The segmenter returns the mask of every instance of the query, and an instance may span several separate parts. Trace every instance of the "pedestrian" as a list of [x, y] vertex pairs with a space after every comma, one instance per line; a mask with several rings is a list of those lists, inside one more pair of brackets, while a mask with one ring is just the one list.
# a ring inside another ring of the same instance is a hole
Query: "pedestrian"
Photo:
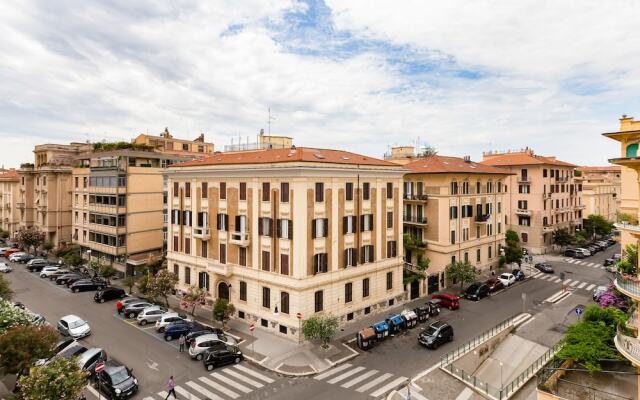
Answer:
[[167, 383], [167, 387], [168, 393], [165, 399], [166, 400], [168, 399], [171, 394], [173, 394], [175, 400], [176, 398], [177, 400], [177, 396], [175, 392], [175, 387], [176, 385], [173, 376], [170, 376], [170, 377]]
[[182, 333], [181, 336], [179, 338], [179, 352], [183, 352], [184, 350], [186, 340], [184, 335]]

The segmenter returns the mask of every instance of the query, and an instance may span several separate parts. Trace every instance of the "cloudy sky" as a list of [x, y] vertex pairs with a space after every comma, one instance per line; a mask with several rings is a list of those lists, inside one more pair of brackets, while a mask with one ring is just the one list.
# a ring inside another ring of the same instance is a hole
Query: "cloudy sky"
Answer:
[[620, 114], [640, 115], [640, 42], [637, 38], [640, 2], [617, 0], [424, 1], [338, 0], [130, 1], [12, 0], [0, 2], [0, 163], [10, 167], [31, 159], [35, 143], [129, 139], [141, 132], [158, 133], [166, 127], [177, 137], [194, 138], [201, 132], [219, 148], [240, 138], [253, 140], [261, 128], [267, 128], [269, 106], [273, 116], [271, 133], [292, 136], [298, 145], [346, 149], [378, 157], [394, 144], [427, 144], [436, 147], [441, 154], [480, 157], [483, 150], [531, 147], [541, 154], [553, 154], [568, 161], [583, 164], [601, 164], [619, 152], [615, 143], [601, 137], [599, 133], [617, 130]]

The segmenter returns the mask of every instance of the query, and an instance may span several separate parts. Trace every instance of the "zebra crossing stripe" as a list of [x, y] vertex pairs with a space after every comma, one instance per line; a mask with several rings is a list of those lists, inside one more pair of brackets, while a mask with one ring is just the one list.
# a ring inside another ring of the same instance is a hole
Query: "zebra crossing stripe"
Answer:
[[227, 384], [235, 389], [237, 389], [245, 393], [249, 393], [253, 390], [249, 388], [230, 379], [224, 376], [219, 373], [215, 372], [210, 375], [212, 377]]
[[371, 370], [341, 385], [341, 387], [345, 388], [349, 388], [362, 381], [379, 372], [379, 371], [375, 370]]
[[588, 263], [587, 265], [591, 267], [592, 267], [596, 264], [594, 263]]
[[336, 373], [348, 368], [352, 366], [351, 364], [344, 364], [340, 366], [332, 369], [328, 371], [314, 377], [314, 379], [319, 380], [325, 379], [326, 378]]
[[586, 289], [587, 291], [591, 291], [596, 285], [594, 284], [590, 284]]
[[168, 395], [169, 394], [165, 391], [161, 391], [156, 394], [162, 398], [166, 398]]
[[188, 386], [207, 397], [207, 400], [224, 400], [224, 399], [192, 381], [190, 381], [185, 384]]
[[566, 279], [563, 283], [565, 285], [566, 285], [573, 280], [569, 279]]
[[334, 384], [347, 378], [365, 369], [364, 367], [360, 366], [356, 368], [355, 368], [344, 373], [338, 376], [331, 379], [331, 380], [327, 381], [327, 383], [332, 384]]
[[569, 263], [573, 263], [577, 261], [573, 259], [569, 259], [565, 262]]
[[574, 281], [569, 285], [572, 287], [576, 286], [579, 282], [580, 281]]
[[233, 367], [235, 368], [265, 382], [266, 383], [272, 383], [275, 381], [274, 380], [253, 370], [243, 366], [239, 364], [238, 364]]
[[256, 388], [261, 388], [265, 385], [252, 379], [244, 376], [230, 369], [226, 369], [221, 372], [223, 372], [243, 381]]
[[561, 281], [561, 279], [557, 278], [556, 278], [552, 281], [555, 283], [560, 283]]
[[142, 400], [154, 400], [154, 398], [150, 397], [146, 397]]
[[578, 289], [581, 289], [587, 285], [587, 282], [582, 282], [578, 287]]
[[200, 398], [188, 392], [180, 386], [176, 386], [175, 389], [177, 393], [186, 398], [190, 400], [201, 400]]
[[394, 375], [390, 373], [386, 373], [382, 375], [362, 386], [356, 389], [357, 392], [362, 393], [376, 386], [380, 383]]
[[211, 380], [206, 377], [200, 377], [199, 379], [204, 383], [210, 386], [216, 390], [223, 393], [228, 396], [234, 399], [238, 398], [240, 395], [233, 391]]
[[370, 394], [370, 396], [374, 397], [378, 397], [405, 381], [409, 379], [405, 377], [400, 377], [384, 386], [376, 391]]
[[543, 272], [538, 272], [537, 274], [533, 275], [533, 278], [535, 278], [539, 277], [542, 273]]

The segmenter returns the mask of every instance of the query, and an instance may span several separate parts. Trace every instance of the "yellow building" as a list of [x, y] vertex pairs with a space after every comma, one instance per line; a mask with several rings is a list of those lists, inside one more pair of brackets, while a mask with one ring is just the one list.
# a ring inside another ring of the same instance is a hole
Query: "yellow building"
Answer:
[[153, 135], [141, 134], [131, 141], [135, 144], [142, 144], [153, 147], [158, 152], [169, 155], [191, 155], [198, 158], [210, 155], [214, 152], [214, 144], [205, 142], [204, 134], [199, 135], [196, 139], [192, 140], [174, 138], [169, 132], [167, 127], [161, 135]]
[[476, 163], [467, 158], [462, 158], [434, 155], [420, 158], [403, 166], [408, 171], [404, 177], [403, 208], [404, 233], [416, 239], [412, 241], [421, 244], [412, 250], [405, 248], [405, 260], [409, 269], [416, 269], [422, 258], [427, 257], [430, 261], [427, 280], [419, 282], [413, 282], [409, 289], [411, 299], [438, 291], [453, 282], [446, 281], [445, 270], [447, 265], [456, 261], [468, 261], [481, 271], [490, 269], [497, 264], [500, 248], [504, 243], [506, 227], [503, 213], [508, 197], [504, 180], [511, 173], [501, 169]]
[[502, 168], [511, 174], [506, 181], [508, 199], [505, 203], [505, 225], [519, 234], [521, 246], [536, 254], [543, 254], [553, 249], [553, 232], [558, 229], [565, 229], [571, 234], [582, 227], [585, 206], [581, 200], [582, 186], [574, 177], [575, 165], [559, 160], [554, 157], [537, 155], [529, 148], [519, 151], [495, 152], [484, 152], [482, 164]]
[[585, 206], [585, 215], [599, 215], [610, 221], [616, 221], [616, 217], [620, 201], [621, 181], [621, 167], [617, 166], [609, 166], [601, 167], [585, 166], [577, 169], [582, 174], [575, 180], [582, 184], [582, 202]]
[[223, 153], [201, 160], [176, 165], [169, 169], [170, 205], [171, 217], [167, 258], [170, 270], [178, 274], [181, 289], [186, 290], [191, 285], [205, 288], [210, 297], [229, 299], [236, 307], [236, 317], [294, 340], [298, 338], [298, 312], [305, 318], [322, 311], [338, 316], [342, 322], [354, 320], [367, 314], [379, 312], [404, 299], [403, 281], [401, 194], [403, 168], [392, 163], [343, 151], [292, 147], [277, 149]]
[[20, 220], [17, 206], [19, 195], [19, 178], [16, 169], [10, 169], [8, 170], [0, 170], [0, 228], [13, 236], [18, 229]]
[[[608, 161], [622, 167], [621, 172], [622, 178], [620, 211], [630, 216], [626, 222], [615, 224], [621, 235], [621, 243], [623, 250], [628, 244], [638, 245], [640, 237], [640, 226], [637, 219], [640, 215], [640, 205], [638, 172], [640, 168], [640, 158], [638, 152], [638, 148], [640, 144], [640, 121], [634, 121], [632, 117], [623, 116], [620, 120], [620, 128], [618, 132], [605, 133], [604, 136], [620, 142], [620, 157], [614, 158]], [[638, 315], [637, 304], [640, 300], [640, 288], [639, 277], [626, 276], [618, 274], [614, 282], [617, 289], [631, 298], [636, 304], [634, 315], [629, 320], [627, 325], [637, 333], [632, 336], [619, 331], [615, 338], [615, 345], [619, 352], [626, 358], [640, 371], [640, 341], [638, 337]], [[638, 380], [638, 391], [640, 396], [640, 374]]]

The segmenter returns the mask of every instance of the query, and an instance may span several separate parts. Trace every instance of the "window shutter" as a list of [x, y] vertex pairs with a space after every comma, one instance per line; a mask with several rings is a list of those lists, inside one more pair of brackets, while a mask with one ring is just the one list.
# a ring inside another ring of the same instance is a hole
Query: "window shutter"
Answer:
[[364, 264], [365, 262], [365, 257], [366, 247], [363, 246], [361, 249], [360, 258], [360, 264]]
[[176, 223], [175, 218], [176, 214], [176, 210], [172, 210], [171, 217], [171, 224], [174, 225]]
[[221, 214], [218, 213], [216, 217], [217, 226], [217, 230], [221, 230]]
[[275, 221], [271, 218], [267, 218], [268, 224], [268, 236], [273, 237], [273, 221]]
[[314, 219], [312, 220], [311, 229], [312, 239], [315, 239], [316, 237], [316, 219]]
[[348, 255], [349, 249], [346, 249], [342, 252], [344, 253], [343, 258], [343, 267], [345, 267], [345, 269], [348, 265]]
[[350, 218], [352, 219], [353, 227], [353, 233], [358, 232], [358, 220], [357, 216], [351, 216]]
[[327, 272], [328, 270], [328, 258], [327, 253], [323, 253], [323, 272]]
[[324, 218], [323, 221], [323, 237], [327, 237], [328, 235], [328, 218]]
[[278, 238], [282, 238], [282, 232], [281, 225], [283, 221], [282, 219], [277, 219], [276, 234]]
[[292, 239], [293, 237], [293, 221], [291, 220], [287, 220], [288, 226], [288, 239]]
[[371, 262], [375, 262], [375, 255], [374, 246], [372, 245], [369, 247], [370, 251], [370, 260]]
[[258, 219], [258, 233], [259, 235], [263, 235], [263, 219], [264, 218], [260, 217]]
[[344, 216], [343, 219], [343, 234], [346, 234], [348, 231], [348, 216]]
[[373, 214], [369, 214], [369, 226], [370, 230], [373, 230]]
[[360, 218], [360, 231], [363, 232], [364, 230], [365, 223], [364, 225], [364, 223], [366, 215], [365, 217], [365, 215], [361, 215]]
[[228, 214], [224, 214], [225, 228], [225, 230], [229, 230], [229, 218]]

